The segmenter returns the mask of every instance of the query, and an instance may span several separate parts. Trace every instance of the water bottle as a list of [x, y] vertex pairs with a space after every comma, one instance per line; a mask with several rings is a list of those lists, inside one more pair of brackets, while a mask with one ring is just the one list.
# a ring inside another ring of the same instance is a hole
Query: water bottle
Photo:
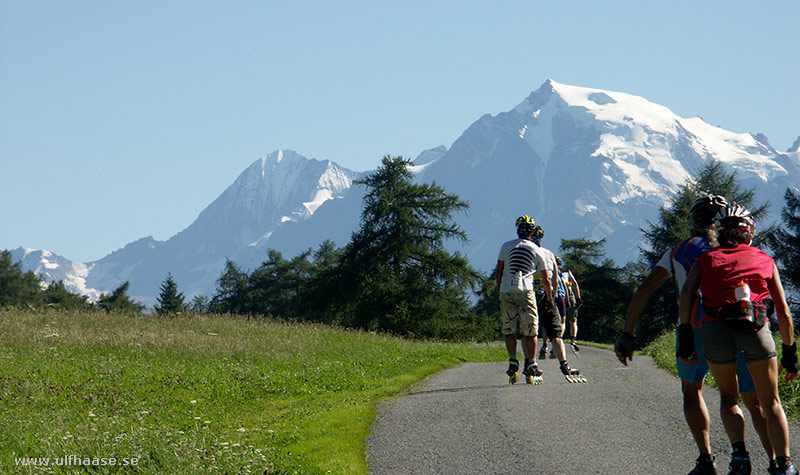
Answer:
[[749, 301], [751, 296], [750, 289], [747, 283], [743, 281], [740, 281], [735, 289], [735, 297], [737, 301]]

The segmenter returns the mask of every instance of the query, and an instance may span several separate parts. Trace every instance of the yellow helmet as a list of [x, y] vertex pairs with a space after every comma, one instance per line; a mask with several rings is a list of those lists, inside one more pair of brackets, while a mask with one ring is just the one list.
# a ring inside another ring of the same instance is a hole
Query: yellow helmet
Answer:
[[528, 215], [524, 215], [519, 217], [518, 217], [516, 221], [516, 227], [519, 228], [523, 226], [535, 226], [536, 224], [535, 220], [531, 217]]

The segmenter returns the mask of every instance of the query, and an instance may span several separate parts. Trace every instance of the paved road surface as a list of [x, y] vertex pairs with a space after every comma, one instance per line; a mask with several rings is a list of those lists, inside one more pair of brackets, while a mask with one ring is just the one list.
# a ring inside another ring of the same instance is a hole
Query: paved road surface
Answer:
[[[569, 384], [561, 376], [555, 360], [540, 361], [546, 384], [535, 386], [519, 383], [509, 387], [505, 375], [506, 363], [471, 363], [446, 371], [419, 385], [410, 393], [382, 405], [367, 444], [367, 458], [371, 474], [585, 474], [685, 474], [693, 468], [697, 450], [682, 414], [679, 380], [663, 370], [656, 368], [649, 357], [637, 355], [629, 367], [622, 366], [611, 351], [583, 346], [580, 360], [569, 354], [570, 363], [590, 379], [588, 384]], [[711, 415], [712, 431], [712, 448], [717, 457], [718, 473], [727, 473], [730, 447], [719, 417], [718, 392], [707, 387], [704, 391]], [[753, 460], [753, 473], [766, 473], [767, 461], [745, 409], [747, 445]], [[791, 425], [791, 448], [796, 460], [800, 460], [800, 427]]]

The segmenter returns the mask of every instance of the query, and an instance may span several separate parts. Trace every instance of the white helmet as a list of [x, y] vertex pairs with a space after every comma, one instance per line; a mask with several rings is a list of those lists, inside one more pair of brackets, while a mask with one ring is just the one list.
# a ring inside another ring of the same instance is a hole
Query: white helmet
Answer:
[[745, 208], [732, 202], [718, 211], [715, 221], [717, 226], [721, 228], [734, 229], [745, 227], [749, 228], [751, 235], [755, 229], [755, 223], [749, 211]]

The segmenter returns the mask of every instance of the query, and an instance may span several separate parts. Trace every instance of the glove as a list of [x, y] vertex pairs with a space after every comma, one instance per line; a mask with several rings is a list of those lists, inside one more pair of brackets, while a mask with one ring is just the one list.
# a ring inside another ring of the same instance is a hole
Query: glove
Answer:
[[688, 358], [692, 356], [695, 351], [694, 335], [694, 331], [691, 324], [687, 323], [681, 323], [678, 327], [678, 341], [677, 356], [681, 358]]
[[583, 303], [581, 298], [577, 298], [576, 300], [576, 304], [577, 308], [580, 308], [582, 306], [582, 302]]
[[800, 364], [798, 363], [797, 352], [797, 344], [795, 341], [791, 346], [782, 344], [782, 356], [780, 362], [781, 366], [786, 369], [788, 373], [796, 373], [800, 372]]
[[634, 336], [626, 332], [622, 332], [616, 341], [614, 347], [615, 352], [622, 363], [627, 365], [625, 359], [632, 359], [633, 353], [634, 353], [635, 343]]

